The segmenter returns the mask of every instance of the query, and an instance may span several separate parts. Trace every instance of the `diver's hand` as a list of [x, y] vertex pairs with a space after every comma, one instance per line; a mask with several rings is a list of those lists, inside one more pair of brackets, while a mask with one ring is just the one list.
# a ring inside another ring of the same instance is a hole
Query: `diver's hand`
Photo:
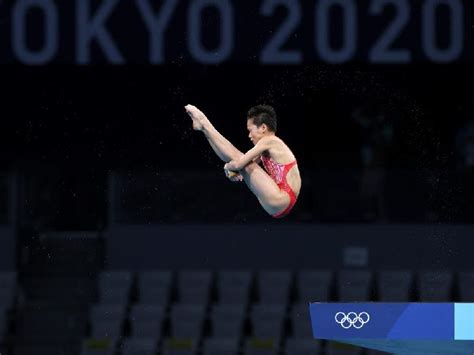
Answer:
[[243, 181], [243, 176], [239, 173], [225, 169], [224, 170], [225, 174], [228, 179], [233, 182], [239, 182]]

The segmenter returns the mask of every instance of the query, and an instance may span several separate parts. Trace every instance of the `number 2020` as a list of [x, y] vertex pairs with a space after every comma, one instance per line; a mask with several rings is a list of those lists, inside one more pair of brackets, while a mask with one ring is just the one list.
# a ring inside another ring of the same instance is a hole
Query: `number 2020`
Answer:
[[[357, 9], [356, 0], [318, 0], [315, 9], [315, 44], [317, 52], [321, 59], [330, 63], [341, 63], [351, 60], [357, 52]], [[423, 51], [427, 58], [433, 62], [444, 63], [456, 60], [460, 55], [463, 49], [463, 7], [460, 0], [424, 0], [422, 5], [421, 32], [421, 42]], [[374, 16], [381, 15], [385, 7], [392, 5], [395, 9], [396, 16], [381, 33], [368, 53], [368, 60], [373, 63], [407, 63], [411, 61], [411, 52], [407, 49], [391, 49], [392, 44], [397, 38], [410, 19], [410, 5], [408, 0], [371, 0], [368, 12]], [[303, 53], [298, 50], [283, 50], [282, 47], [300, 23], [302, 15], [299, 3], [293, 0], [264, 0], [260, 10], [261, 15], [268, 17], [273, 15], [277, 8], [283, 6], [287, 8], [288, 13], [282, 25], [266, 45], [261, 53], [260, 62], [270, 64], [297, 64], [303, 62]], [[448, 45], [441, 49], [437, 44], [436, 29], [436, 12], [441, 5], [445, 5], [449, 10], [450, 22]], [[342, 11], [342, 45], [338, 48], [332, 48], [330, 44], [330, 16], [329, 11], [336, 6]]]

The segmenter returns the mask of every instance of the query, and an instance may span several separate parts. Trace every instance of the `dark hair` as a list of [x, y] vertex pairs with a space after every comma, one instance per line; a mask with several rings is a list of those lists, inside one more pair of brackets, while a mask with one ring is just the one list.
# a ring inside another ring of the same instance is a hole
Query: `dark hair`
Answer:
[[266, 124], [269, 130], [276, 133], [277, 127], [277, 116], [275, 111], [273, 107], [268, 105], [259, 105], [253, 107], [249, 110], [247, 115], [247, 119], [252, 119], [254, 123], [257, 127], [261, 126], [262, 124]]

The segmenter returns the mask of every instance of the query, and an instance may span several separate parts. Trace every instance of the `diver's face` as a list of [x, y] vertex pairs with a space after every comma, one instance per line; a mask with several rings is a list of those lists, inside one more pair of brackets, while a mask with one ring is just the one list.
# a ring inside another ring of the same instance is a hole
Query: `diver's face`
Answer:
[[248, 136], [254, 145], [258, 143], [258, 142], [264, 135], [264, 133], [266, 128], [265, 124], [263, 124], [259, 127], [257, 127], [254, 123], [253, 119], [248, 119], [247, 122], [247, 129], [249, 133], [249, 135]]

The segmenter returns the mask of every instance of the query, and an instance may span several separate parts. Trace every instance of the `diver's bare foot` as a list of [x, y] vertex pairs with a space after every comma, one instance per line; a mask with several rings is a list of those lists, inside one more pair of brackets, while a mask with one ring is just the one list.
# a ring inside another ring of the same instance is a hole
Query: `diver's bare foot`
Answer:
[[201, 111], [196, 107], [192, 105], [187, 105], [186, 104], [185, 109], [187, 113], [191, 118], [193, 122], [193, 129], [196, 130], [201, 131], [204, 129], [204, 125], [208, 122], [207, 118], [202, 111]]

